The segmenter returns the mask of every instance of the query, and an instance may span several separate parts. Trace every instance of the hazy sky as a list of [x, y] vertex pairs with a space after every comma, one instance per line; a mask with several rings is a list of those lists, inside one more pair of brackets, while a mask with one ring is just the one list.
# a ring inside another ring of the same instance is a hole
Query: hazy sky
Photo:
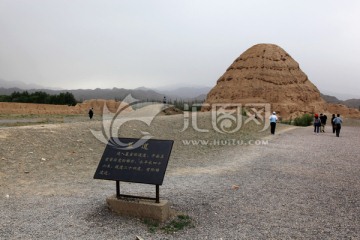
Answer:
[[0, 0], [0, 79], [40, 84], [44, 86], [69, 89], [82, 88], [134, 88], [142, 86], [157, 87], [172, 85], [203, 85], [212, 87], [230, 64], [245, 50], [258, 43], [275, 43], [286, 51], [299, 63], [301, 68], [321, 91], [352, 94], [360, 97], [360, 0], [320, 0], [316, 1], [274, 0], [247, 1], [235, 0], [115, 0]]

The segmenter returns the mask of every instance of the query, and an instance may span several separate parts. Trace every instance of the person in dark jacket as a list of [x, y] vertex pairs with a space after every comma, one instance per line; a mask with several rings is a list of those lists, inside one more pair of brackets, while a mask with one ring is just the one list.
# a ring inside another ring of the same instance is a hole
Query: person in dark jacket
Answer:
[[333, 133], [335, 133], [336, 129], [336, 126], [334, 122], [332, 121], [336, 118], [335, 114], [332, 114], [331, 122], [332, 126]]
[[327, 121], [327, 117], [326, 115], [321, 113], [320, 115], [321, 127], [320, 131], [324, 133], [325, 133], [325, 126]]
[[319, 118], [318, 114], [315, 114], [314, 117], [314, 134], [316, 133], [318, 135], [321, 124], [320, 118]]
[[90, 108], [88, 113], [90, 120], [92, 119], [94, 114], [93, 109], [94, 108]]

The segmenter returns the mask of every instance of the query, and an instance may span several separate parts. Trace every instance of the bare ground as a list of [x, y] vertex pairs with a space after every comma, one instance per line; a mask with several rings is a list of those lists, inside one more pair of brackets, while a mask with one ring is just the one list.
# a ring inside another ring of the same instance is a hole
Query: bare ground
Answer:
[[[340, 139], [328, 132], [318, 136], [313, 134], [311, 128], [298, 128], [288, 131], [291, 127], [279, 124], [275, 137], [269, 136], [268, 131], [258, 133], [261, 127], [250, 123], [246, 125], [237, 134], [225, 135], [212, 131], [208, 115], [202, 114], [198, 120], [199, 126], [204, 129], [210, 129], [209, 133], [200, 133], [191, 128], [181, 132], [183, 125], [182, 115], [157, 117], [149, 127], [138, 121], [129, 122], [120, 129], [120, 136], [139, 137], [139, 130], [151, 132], [158, 139], [174, 139], [175, 143], [164, 182], [161, 188], [161, 197], [171, 200], [174, 209], [189, 215], [194, 219], [195, 228], [172, 234], [150, 233], [140, 220], [115, 215], [108, 210], [104, 199], [115, 192], [115, 184], [110, 181], [94, 180], [93, 176], [105, 146], [91, 134], [90, 129], [101, 130], [101, 121], [85, 121], [57, 124], [27, 126], [0, 129], [0, 239], [134, 239], [136, 234], [148, 239], [278, 239], [290, 238], [313, 239], [325, 238], [334, 239], [358, 239], [360, 232], [359, 226], [360, 206], [358, 200], [360, 196], [359, 129], [356, 121], [349, 126], [343, 127]], [[136, 184], [124, 184], [123, 190], [131, 194], [150, 195], [155, 194], [152, 186]], [[185, 145], [184, 140], [217, 140], [214, 145]], [[221, 140], [225, 141], [230, 139], [242, 140], [241, 145], [222, 145]], [[265, 144], [248, 146], [254, 139], [263, 139]]]

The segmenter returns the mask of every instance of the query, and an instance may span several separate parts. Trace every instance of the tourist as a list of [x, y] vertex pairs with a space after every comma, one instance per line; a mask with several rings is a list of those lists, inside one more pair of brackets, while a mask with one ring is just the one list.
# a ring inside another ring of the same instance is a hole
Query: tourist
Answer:
[[335, 124], [336, 132], [336, 137], [339, 137], [340, 132], [341, 128], [342, 121], [343, 123], [341, 116], [340, 118], [340, 113], [339, 115], [338, 113], [336, 118], [334, 118], [333, 123]]
[[332, 121], [336, 118], [335, 114], [332, 114], [331, 122], [332, 126], [333, 133], [335, 133], [336, 129], [336, 126], [334, 122]]
[[269, 119], [270, 119], [271, 130], [271, 134], [275, 134], [276, 123], [278, 119], [276, 115], [276, 112], [273, 112]]
[[317, 113], [316, 115], [315, 113], [314, 118], [314, 135], [315, 133], [317, 134], [319, 133], [320, 125], [321, 127], [321, 122]]
[[90, 108], [88, 113], [90, 120], [92, 119], [94, 114], [93, 109], [94, 108]]
[[320, 116], [321, 126], [321, 130], [320, 131], [324, 133], [325, 133], [325, 127], [327, 119], [327, 117], [324, 113], [324, 116], [321, 112]]

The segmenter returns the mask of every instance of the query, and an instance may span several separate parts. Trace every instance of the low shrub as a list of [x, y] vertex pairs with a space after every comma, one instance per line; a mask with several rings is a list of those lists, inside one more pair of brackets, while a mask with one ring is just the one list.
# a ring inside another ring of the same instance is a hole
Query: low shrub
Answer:
[[294, 125], [297, 126], [310, 126], [312, 124], [313, 118], [312, 116], [308, 114], [304, 114], [303, 116], [295, 118], [294, 121]]

